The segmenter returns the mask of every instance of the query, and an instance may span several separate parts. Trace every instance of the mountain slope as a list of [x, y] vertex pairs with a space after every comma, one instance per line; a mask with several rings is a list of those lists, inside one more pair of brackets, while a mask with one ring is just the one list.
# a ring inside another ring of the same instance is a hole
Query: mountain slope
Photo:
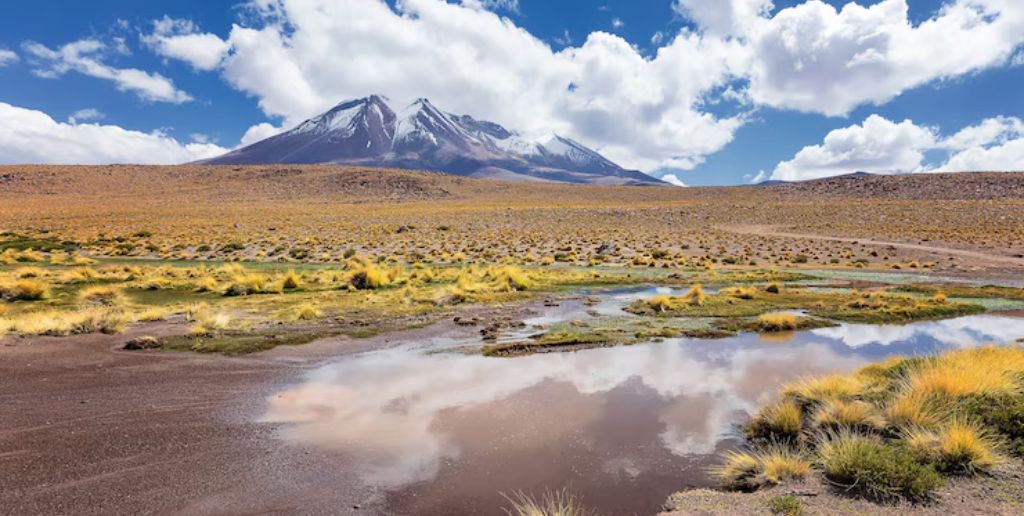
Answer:
[[664, 185], [661, 181], [638, 171], [626, 170], [592, 150], [570, 139], [553, 135], [539, 141], [531, 141], [494, 123], [475, 119], [468, 115], [454, 115], [440, 110], [427, 99], [420, 99], [398, 112], [392, 109], [385, 97], [372, 95], [361, 99], [346, 101], [286, 132], [204, 162], [210, 164], [330, 163], [433, 170], [464, 176], [529, 181], [546, 181], [614, 185]]

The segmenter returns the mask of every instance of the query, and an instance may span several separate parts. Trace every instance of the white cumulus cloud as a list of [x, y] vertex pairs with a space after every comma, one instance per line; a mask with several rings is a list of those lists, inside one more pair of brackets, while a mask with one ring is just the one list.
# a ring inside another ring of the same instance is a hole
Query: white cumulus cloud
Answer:
[[284, 129], [280, 127], [276, 127], [268, 123], [260, 123], [250, 127], [243, 135], [240, 142], [240, 146], [246, 146], [276, 135], [284, 131]]
[[[474, 0], [403, 0], [392, 6], [380, 0], [261, 0], [248, 3], [247, 24], [235, 25], [227, 37], [199, 33], [195, 24], [181, 20], [159, 19], [154, 34], [208, 36], [210, 56], [202, 62], [181, 52], [176, 56], [202, 68], [218, 66], [231, 86], [255, 97], [264, 113], [289, 127], [346, 99], [378, 93], [400, 100], [427, 97], [448, 110], [489, 119], [528, 134], [553, 131], [581, 141], [627, 167], [648, 170], [663, 168], [690, 169], [725, 146], [745, 120], [744, 113], [724, 114], [707, 107], [724, 100], [747, 108], [760, 105], [840, 116], [861, 104], [886, 102], [906, 89], [1008, 63], [1024, 39], [1024, 7], [1012, 0], [952, 0], [924, 21], [911, 22], [906, 0], [883, 0], [867, 6], [852, 2], [839, 9], [818, 0], [810, 0], [777, 11], [771, 0], [673, 0], [673, 9], [696, 22], [699, 30], [659, 35], [657, 52], [648, 58], [622, 37], [597, 30], [578, 44], [558, 51], [491, 9], [515, 10], [517, 2]], [[899, 166], [914, 159], [909, 154], [893, 164]]]
[[[157, 73], [151, 73], [132, 68], [116, 68], [105, 63], [104, 59], [111, 49], [104, 43], [96, 39], [83, 39], [66, 44], [56, 49], [51, 49], [39, 43], [29, 41], [24, 43], [23, 48], [32, 57], [33, 71], [37, 76], [45, 78], [57, 78], [70, 71], [74, 71], [97, 78], [112, 81], [120, 91], [131, 91], [144, 100], [180, 104], [192, 100], [191, 96], [175, 87], [171, 80]], [[123, 41], [116, 42], [113, 51], [122, 53], [126, 51]]]
[[1024, 171], [1024, 121], [1014, 117], [998, 117], [985, 120], [978, 125], [965, 128], [943, 141], [943, 146], [953, 153], [947, 162], [936, 169], [936, 171], [958, 172], [963, 171]]
[[86, 108], [75, 111], [68, 118], [68, 123], [73, 124], [86, 121], [102, 119], [105, 115], [97, 109], [91, 108]]
[[216, 69], [229, 49], [228, 43], [212, 33], [201, 33], [197, 25], [190, 20], [174, 19], [166, 17], [153, 21], [153, 33], [142, 35], [141, 40], [155, 52], [162, 56], [183, 61], [191, 65], [194, 69], [207, 71]]
[[554, 132], [578, 139], [626, 167], [650, 170], [665, 166], [690, 169], [729, 142], [743, 120], [740, 116], [717, 116], [701, 108], [710, 91], [723, 86], [745, 69], [746, 52], [741, 42], [686, 33], [668, 39], [655, 56], [647, 58], [622, 37], [603, 32], [590, 33], [582, 44], [557, 51], [510, 20], [476, 5], [451, 3], [440, 0], [404, 0], [393, 7], [379, 0], [267, 0], [250, 6], [260, 23], [234, 26], [226, 40], [232, 48], [221, 64], [222, 75], [233, 87], [255, 97], [264, 113], [290, 127], [342, 100], [379, 93], [398, 101], [427, 97], [446, 110], [491, 120], [530, 135]]
[[694, 21], [704, 30], [713, 33], [742, 35], [748, 33], [756, 23], [767, 17], [773, 7], [772, 0], [675, 0], [672, 5], [674, 11]]
[[[920, 126], [909, 120], [897, 123], [877, 115], [870, 115], [862, 124], [834, 130], [828, 133], [821, 144], [804, 147], [792, 159], [778, 163], [772, 175], [772, 179], [793, 181], [821, 178], [861, 171], [876, 173], [936, 172], [1008, 171], [1024, 171], [1024, 122], [1015, 117], [998, 117], [986, 119], [975, 125], [966, 127], [947, 137], [941, 137], [937, 128]], [[928, 150], [948, 153], [948, 159], [937, 167], [925, 163], [925, 154]]]
[[687, 185], [681, 180], [680, 180], [676, 174], [664, 174], [660, 179], [675, 186], [680, 187], [686, 187]]
[[18, 54], [13, 51], [6, 49], [0, 48], [0, 67], [6, 66], [15, 62], [19, 60]]
[[907, 90], [935, 80], [959, 76], [1008, 62], [1015, 49], [1024, 41], [1024, 4], [1016, 0], [954, 0], [947, 3], [932, 17], [915, 25], [909, 20], [907, 0], [883, 0], [867, 7], [851, 1], [839, 10], [819, 0], [811, 0], [777, 12], [772, 18], [758, 17], [744, 36], [749, 40], [754, 56], [750, 73], [750, 95], [755, 102], [776, 107], [833, 115], [844, 115], [857, 106], [868, 103], [879, 105]]
[[[343, 0], [248, 0], [229, 34], [204, 33], [194, 21], [163, 17], [141, 39], [156, 55], [185, 62], [198, 71], [216, 71], [234, 88], [255, 98], [261, 110], [275, 122], [253, 125], [241, 140], [246, 144], [288, 128], [346, 99], [381, 93], [398, 102], [425, 96], [447, 110], [490, 120], [533, 136], [553, 132], [576, 139], [624, 166], [643, 170], [692, 169], [728, 144], [754, 108], [761, 106], [840, 116], [863, 104], [883, 104], [908, 89], [1019, 61], [1024, 41], [1024, 7], [1019, 0], [949, 0], [923, 21], [909, 18], [907, 0], [852, 1], [839, 8], [819, 0], [808, 0], [780, 9], [770, 0], [671, 0], [674, 11], [695, 21], [698, 29], [659, 33], [654, 54], [646, 54], [619, 35], [597, 30], [572, 42], [566, 35], [557, 51], [505, 15], [519, 11], [517, 0]], [[776, 168], [771, 177], [815, 177], [865, 168], [897, 172], [925, 169], [923, 153], [938, 148], [950, 152], [949, 166], [998, 164], [1016, 155], [1016, 137], [956, 148], [938, 143], [934, 129], [877, 118], [831, 133], [821, 145], [810, 146]], [[105, 42], [87, 38], [54, 49], [27, 41], [22, 54], [40, 77], [57, 77], [72, 71], [107, 80], [150, 101], [181, 103], [192, 99], [163, 75], [108, 64], [108, 57], [128, 51], [123, 38]]]
[[0, 102], [0, 163], [91, 164], [130, 163], [137, 164], [177, 164], [212, 157], [223, 153], [228, 150], [210, 143], [193, 143], [183, 144], [171, 137], [158, 131], [148, 133], [124, 129], [118, 126], [81, 123], [61, 123], [40, 111], [23, 108]]
[[779, 163], [772, 174], [772, 179], [789, 181], [814, 179], [861, 171], [880, 173], [912, 172], [921, 168], [925, 150], [935, 146], [936, 136], [934, 129], [917, 126], [911, 120], [895, 123], [877, 115], [871, 115], [862, 124], [834, 130], [826, 135], [822, 144], [804, 147], [790, 160]]

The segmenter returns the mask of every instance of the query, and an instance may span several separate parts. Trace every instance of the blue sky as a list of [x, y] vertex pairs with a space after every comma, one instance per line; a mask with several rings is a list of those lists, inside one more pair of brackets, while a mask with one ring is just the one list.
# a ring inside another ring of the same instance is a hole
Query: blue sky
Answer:
[[[269, 135], [345, 98], [380, 92], [398, 97], [429, 96], [442, 108], [491, 119], [527, 133], [548, 127], [593, 147], [625, 165], [693, 185], [745, 183], [757, 178], [802, 179], [865, 169], [875, 172], [914, 172], [950, 168], [1023, 169], [1024, 119], [1024, 6], [1010, 0], [858, 1], [857, 10], [844, 8], [847, 2], [740, 0], [461, 0], [390, 0], [382, 9], [380, 0], [297, 0], [136, 2], [131, 0], [41, 1], [8, 5], [0, 24], [0, 102], [8, 107], [0, 116], [0, 137], [0, 161], [174, 162], [235, 147], [251, 128], [250, 138]], [[83, 41], [97, 42], [103, 49], [61, 57], [61, 47]], [[209, 34], [185, 53], [168, 50], [176, 38]], [[58, 140], [81, 148], [64, 156], [32, 141]], [[945, 42], [926, 30], [928, 23], [961, 29]], [[211, 61], [196, 61], [199, 43], [223, 48]], [[798, 35], [796, 45], [780, 51], [781, 34]], [[263, 61], [277, 52], [291, 74]], [[273, 36], [307, 41], [303, 44], [275, 43]], [[836, 36], [836, 27], [857, 36], [851, 40]], [[375, 28], [373, 35], [360, 31], [358, 21]], [[154, 21], [174, 22], [160, 32]], [[566, 80], [580, 91], [566, 93]]]

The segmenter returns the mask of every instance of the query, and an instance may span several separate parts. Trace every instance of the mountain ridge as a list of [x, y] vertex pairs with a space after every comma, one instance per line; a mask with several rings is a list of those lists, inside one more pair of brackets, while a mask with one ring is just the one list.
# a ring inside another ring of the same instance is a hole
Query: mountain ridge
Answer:
[[530, 140], [493, 122], [477, 119], [468, 114], [456, 115], [440, 110], [426, 98], [421, 98], [399, 111], [394, 110], [385, 96], [372, 95], [362, 98], [343, 101], [318, 116], [310, 118], [288, 131], [200, 163], [209, 164], [337, 164], [431, 170], [468, 177], [608, 185], [666, 185], [662, 181], [639, 171], [625, 169], [593, 150], [569, 138], [552, 134], [541, 140]]

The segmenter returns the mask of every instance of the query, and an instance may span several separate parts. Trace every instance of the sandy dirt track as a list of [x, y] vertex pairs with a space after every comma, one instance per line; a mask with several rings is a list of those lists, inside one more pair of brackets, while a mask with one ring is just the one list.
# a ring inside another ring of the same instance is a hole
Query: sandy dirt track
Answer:
[[776, 230], [769, 226], [746, 225], [742, 226], [719, 226], [722, 230], [743, 234], [773, 237], [816, 240], [851, 243], [879, 246], [888, 246], [902, 249], [963, 257], [986, 264], [1024, 266], [1024, 258], [987, 253], [971, 250], [948, 247], [908, 243], [906, 242], [886, 241], [862, 238], [842, 237], [825, 235], [796, 233]]

